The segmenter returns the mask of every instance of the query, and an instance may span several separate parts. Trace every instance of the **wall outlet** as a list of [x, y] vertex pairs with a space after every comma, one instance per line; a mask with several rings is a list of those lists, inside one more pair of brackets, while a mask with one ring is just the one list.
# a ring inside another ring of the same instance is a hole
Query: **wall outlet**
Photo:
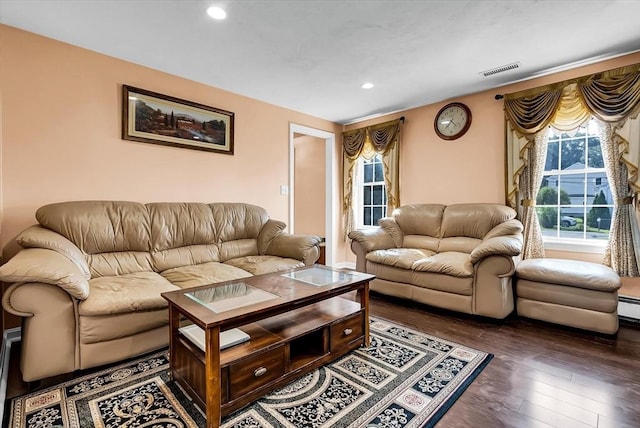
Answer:
[[280, 185], [280, 194], [283, 195], [288, 195], [289, 193], [289, 189], [288, 185]]

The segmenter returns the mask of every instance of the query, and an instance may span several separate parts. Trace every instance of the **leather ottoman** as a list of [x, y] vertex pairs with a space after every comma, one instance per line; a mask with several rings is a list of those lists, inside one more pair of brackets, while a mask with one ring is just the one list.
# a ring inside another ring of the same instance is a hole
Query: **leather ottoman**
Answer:
[[516, 267], [516, 310], [519, 315], [526, 317], [577, 328], [615, 335], [618, 329], [618, 290], [621, 286], [621, 281], [617, 273], [607, 266], [595, 263], [560, 259], [543, 258], [522, 260]]

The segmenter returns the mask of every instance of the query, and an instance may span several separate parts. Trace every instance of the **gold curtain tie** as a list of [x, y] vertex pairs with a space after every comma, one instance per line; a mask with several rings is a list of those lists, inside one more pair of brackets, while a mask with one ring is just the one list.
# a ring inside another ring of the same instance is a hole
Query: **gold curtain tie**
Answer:
[[620, 198], [616, 201], [617, 203], [617, 205], [629, 205], [633, 203], [633, 198], [629, 196], [628, 197]]
[[521, 201], [521, 205], [524, 207], [535, 207], [536, 205], [536, 201], [532, 199], [522, 199]]

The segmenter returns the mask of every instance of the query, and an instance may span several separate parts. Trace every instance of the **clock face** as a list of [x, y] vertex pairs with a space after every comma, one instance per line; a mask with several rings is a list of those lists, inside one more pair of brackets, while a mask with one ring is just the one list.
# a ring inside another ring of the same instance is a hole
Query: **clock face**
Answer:
[[442, 108], [436, 116], [434, 126], [436, 133], [442, 138], [446, 140], [450, 140], [458, 138], [464, 134], [469, 128], [471, 121], [471, 113], [468, 107], [461, 103], [451, 103]]

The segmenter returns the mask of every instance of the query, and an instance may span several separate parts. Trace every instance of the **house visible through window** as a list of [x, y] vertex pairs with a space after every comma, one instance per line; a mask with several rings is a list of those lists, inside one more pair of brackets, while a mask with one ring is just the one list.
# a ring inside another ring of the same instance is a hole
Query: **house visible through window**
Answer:
[[614, 206], [610, 187], [606, 175], [596, 123], [592, 120], [587, 126], [583, 126], [574, 134], [550, 135], [542, 183], [536, 201], [536, 208], [544, 240], [550, 238], [592, 240], [606, 242], [609, 236]]
[[357, 222], [359, 227], [368, 226], [377, 226], [379, 219], [386, 216], [387, 203], [386, 190], [382, 162], [381, 156], [377, 155], [370, 160], [360, 159], [358, 162], [358, 206], [356, 210], [357, 214]]

